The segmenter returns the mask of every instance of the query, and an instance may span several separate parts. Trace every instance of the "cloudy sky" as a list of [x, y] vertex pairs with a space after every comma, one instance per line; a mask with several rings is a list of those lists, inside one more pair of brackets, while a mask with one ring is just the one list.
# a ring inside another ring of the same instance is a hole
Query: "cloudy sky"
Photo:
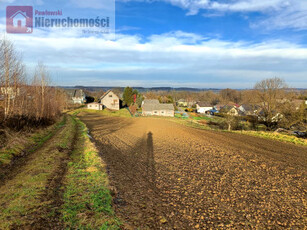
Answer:
[[115, 15], [115, 36], [105, 36], [93, 34], [84, 34], [81, 28], [56, 28], [48, 29], [34, 28], [33, 34], [6, 34], [13, 41], [18, 51], [22, 53], [24, 61], [30, 74], [38, 61], [43, 61], [48, 66], [53, 82], [58, 85], [72, 86], [76, 85], [97, 86], [159, 86], [215, 88], [250, 88], [259, 80], [271, 77], [280, 77], [285, 79], [291, 87], [307, 88], [307, 0], [149, 0], [119, 0], [115, 2], [115, 13], [111, 0], [89, 0], [85, 1], [75, 0], [17, 0], [0, 0], [0, 31], [5, 32], [6, 15], [4, 6], [11, 5], [31, 5], [34, 9], [45, 10], [62, 10], [64, 16], [90, 18], [102, 17], [107, 7], [112, 19]]

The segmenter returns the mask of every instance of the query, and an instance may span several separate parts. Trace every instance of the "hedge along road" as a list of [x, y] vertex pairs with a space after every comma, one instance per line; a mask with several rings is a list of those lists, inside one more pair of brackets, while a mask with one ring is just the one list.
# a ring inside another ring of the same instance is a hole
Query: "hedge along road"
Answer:
[[164, 119], [148, 118], [132, 118], [110, 117], [97, 114], [83, 112], [79, 114], [81, 120], [87, 124], [103, 159], [107, 165], [111, 185], [114, 187], [113, 201], [116, 213], [123, 222], [126, 229], [134, 229], [138, 227], [142, 229], [193, 229], [216, 228], [223, 229], [236, 228], [240, 229], [253, 228], [265, 229], [276, 228], [292, 228], [303, 229], [306, 225], [306, 182], [307, 148], [271, 140], [231, 133], [200, 130], [184, 126]]

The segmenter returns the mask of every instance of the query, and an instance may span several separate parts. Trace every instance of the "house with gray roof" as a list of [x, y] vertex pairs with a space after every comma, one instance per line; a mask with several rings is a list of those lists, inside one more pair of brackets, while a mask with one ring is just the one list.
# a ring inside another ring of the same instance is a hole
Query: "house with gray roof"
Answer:
[[173, 104], [163, 104], [158, 102], [160, 101], [156, 100], [152, 100], [146, 99], [142, 102], [142, 115], [145, 116], [163, 116], [174, 117], [174, 108]]
[[86, 95], [82, 89], [65, 89], [65, 91], [68, 97], [68, 100], [73, 104], [84, 104], [86, 101]]

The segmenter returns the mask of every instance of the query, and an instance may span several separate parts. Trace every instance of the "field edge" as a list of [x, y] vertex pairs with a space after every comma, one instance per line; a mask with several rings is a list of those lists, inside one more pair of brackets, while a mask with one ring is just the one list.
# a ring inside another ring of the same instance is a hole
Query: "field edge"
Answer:
[[64, 181], [65, 190], [63, 199], [64, 203], [61, 210], [64, 226], [69, 229], [120, 229], [121, 224], [119, 220], [115, 215], [112, 205], [112, 198], [109, 186], [108, 176], [105, 168], [106, 166], [100, 157], [98, 152], [94, 144], [90, 139], [88, 135], [88, 130], [85, 124], [76, 116], [79, 113], [75, 111], [72, 115], [74, 121], [77, 125], [77, 131], [78, 133], [75, 147], [71, 155], [71, 161], [67, 164], [68, 169]]

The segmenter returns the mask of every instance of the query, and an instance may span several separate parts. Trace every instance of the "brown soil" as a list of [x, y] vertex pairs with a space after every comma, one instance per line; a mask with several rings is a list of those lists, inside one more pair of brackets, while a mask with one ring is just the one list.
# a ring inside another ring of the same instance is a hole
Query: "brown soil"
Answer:
[[260, 138], [231, 133], [207, 131], [195, 129], [161, 119], [149, 118], [129, 118], [105, 117], [95, 114], [80, 114], [81, 118], [88, 126], [104, 161], [107, 163], [111, 186], [114, 188], [114, 204], [117, 214], [124, 223], [124, 229], [134, 229], [138, 227], [142, 229], [223, 229], [236, 228], [278, 229], [282, 228], [303, 229], [307, 226], [306, 217], [307, 213], [306, 200], [307, 185], [306, 180], [307, 148]]

